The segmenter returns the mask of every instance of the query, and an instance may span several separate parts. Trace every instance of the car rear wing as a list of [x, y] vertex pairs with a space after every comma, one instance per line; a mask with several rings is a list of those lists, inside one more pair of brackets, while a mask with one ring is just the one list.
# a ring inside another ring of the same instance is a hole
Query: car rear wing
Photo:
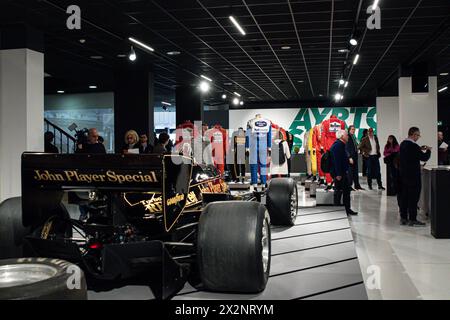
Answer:
[[184, 209], [187, 197], [192, 171], [192, 159], [177, 155], [144, 155], [88, 154], [64, 154], [22, 153], [22, 200], [24, 225], [34, 225], [43, 216], [47, 216], [49, 212], [56, 210], [60, 205], [64, 191], [89, 190], [100, 190], [106, 192], [117, 193], [130, 191], [163, 193], [165, 220], [172, 225]]

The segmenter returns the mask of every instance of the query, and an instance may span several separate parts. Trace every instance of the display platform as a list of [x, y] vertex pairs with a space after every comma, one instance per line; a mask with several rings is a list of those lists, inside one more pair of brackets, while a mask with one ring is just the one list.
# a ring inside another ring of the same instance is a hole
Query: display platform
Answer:
[[231, 190], [248, 190], [250, 187], [251, 186], [249, 182], [238, 183], [234, 182], [232, 182], [228, 183], [228, 185]]
[[319, 206], [333, 206], [334, 204], [334, 191], [333, 189], [329, 190], [327, 190], [324, 188], [318, 188], [316, 191], [316, 205]]
[[[268, 299], [284, 300], [299, 299], [339, 299], [366, 300], [367, 296], [356, 252], [353, 238], [349, 222], [344, 210], [338, 207], [323, 208], [317, 207], [299, 208], [299, 215], [294, 226], [289, 228], [281, 227], [272, 227], [272, 249], [270, 277], [265, 290], [258, 294], [234, 294], [199, 291], [188, 284], [173, 298], [177, 300], [206, 299], [257, 300]], [[123, 300], [131, 299], [138, 300], [154, 299], [149, 287], [141, 286], [128, 286], [105, 292], [88, 292], [88, 298], [94, 300], [112, 299]], [[299, 187], [299, 192], [304, 193], [303, 188]], [[298, 195], [303, 198], [303, 193]]]
[[306, 191], [309, 191], [311, 187], [311, 184], [314, 182], [310, 179], [306, 179], [308, 180], [305, 180], [305, 182], [304, 186]]

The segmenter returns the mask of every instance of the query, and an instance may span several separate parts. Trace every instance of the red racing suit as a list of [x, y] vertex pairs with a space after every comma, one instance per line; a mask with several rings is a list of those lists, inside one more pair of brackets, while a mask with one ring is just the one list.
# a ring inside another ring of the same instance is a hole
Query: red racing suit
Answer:
[[212, 148], [212, 155], [214, 162], [214, 164], [221, 174], [224, 174], [225, 169], [225, 165], [226, 153], [228, 149], [228, 135], [226, 130], [219, 125], [217, 123], [214, 127], [206, 131], [205, 134], [206, 138], [210, 140]]
[[[325, 153], [332, 148], [331, 147], [336, 140], [336, 133], [340, 130], [345, 130], [346, 125], [344, 121], [339, 119], [333, 114], [329, 119], [322, 121], [322, 145]], [[326, 180], [329, 185], [332, 181], [332, 177], [328, 172], [326, 175]]]
[[176, 131], [176, 133], [175, 150], [180, 151], [182, 150], [182, 146], [186, 143], [190, 144], [192, 151], [193, 149], [193, 139], [199, 135], [201, 128], [197, 128], [193, 123], [188, 120], [181, 124], [177, 126]]

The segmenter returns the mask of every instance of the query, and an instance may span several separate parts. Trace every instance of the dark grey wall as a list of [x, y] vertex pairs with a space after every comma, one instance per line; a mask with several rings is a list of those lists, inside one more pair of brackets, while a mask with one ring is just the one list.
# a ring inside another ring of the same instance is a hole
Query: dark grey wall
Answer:
[[223, 128], [229, 128], [229, 110], [210, 110], [208, 111], [204, 111], [204, 118], [203, 122], [208, 124], [210, 127], [216, 124], [220, 124]]

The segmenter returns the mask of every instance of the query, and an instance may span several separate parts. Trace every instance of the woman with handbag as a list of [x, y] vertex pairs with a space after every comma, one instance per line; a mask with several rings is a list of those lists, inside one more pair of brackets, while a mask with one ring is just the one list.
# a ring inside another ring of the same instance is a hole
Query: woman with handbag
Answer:
[[394, 135], [390, 135], [384, 149], [384, 162], [387, 168], [387, 196], [393, 196], [397, 195], [397, 187], [396, 183], [399, 172], [395, 162], [399, 155], [400, 147], [398, 142]]

